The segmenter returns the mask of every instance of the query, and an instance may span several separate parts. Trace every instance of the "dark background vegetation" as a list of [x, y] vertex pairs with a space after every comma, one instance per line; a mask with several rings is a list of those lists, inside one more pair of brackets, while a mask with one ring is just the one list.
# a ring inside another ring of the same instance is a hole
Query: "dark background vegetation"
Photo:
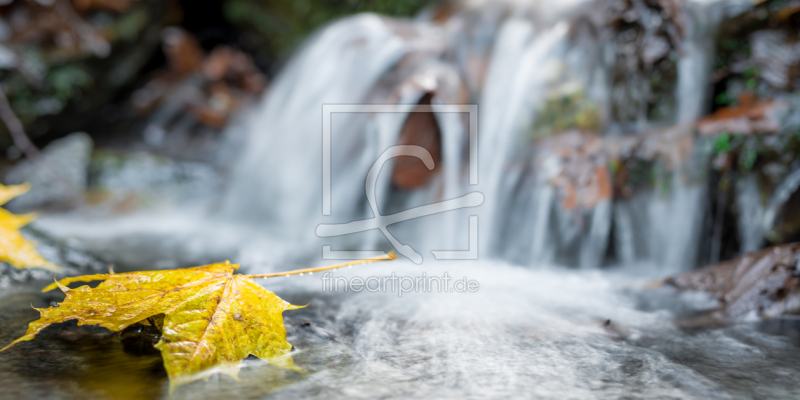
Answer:
[[[239, 49], [250, 55], [258, 69], [269, 78], [273, 77], [283, 62], [310, 32], [329, 22], [357, 12], [374, 12], [391, 16], [411, 17], [427, 4], [422, 0], [395, 1], [269, 0], [115, 0], [75, 2], [77, 13], [71, 27], [52, 23], [51, 12], [32, 1], [17, 0], [0, 7], [0, 16], [11, 23], [25, 13], [26, 34], [15, 34], [7, 39], [4, 47], [19, 55], [16, 63], [0, 70], [0, 81], [16, 114], [37, 146], [43, 146], [54, 139], [76, 131], [85, 131], [96, 139], [107, 139], [115, 135], [125, 136], [137, 125], [126, 104], [135, 90], [145, 84], [154, 73], [168, 67], [168, 60], [162, 48], [162, 30], [170, 26], [181, 26], [193, 36], [206, 53], [221, 45]], [[110, 50], [107, 54], [98, 54], [65, 42], [81, 40], [75, 31], [77, 23], [89, 25], [109, 42]], [[6, 127], [2, 125], [0, 132], [0, 157], [16, 159], [21, 149], [14, 149]], [[93, 4], [85, 10], [78, 7], [80, 3]]]

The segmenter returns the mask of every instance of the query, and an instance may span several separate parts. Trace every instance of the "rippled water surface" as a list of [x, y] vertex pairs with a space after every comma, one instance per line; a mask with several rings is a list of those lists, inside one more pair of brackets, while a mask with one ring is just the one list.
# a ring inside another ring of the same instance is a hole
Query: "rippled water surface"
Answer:
[[[308, 308], [284, 313], [288, 337], [295, 347], [294, 358], [307, 374], [281, 370], [253, 358], [245, 361], [238, 382], [222, 374], [175, 389], [172, 398], [371, 398], [523, 396], [550, 398], [797, 398], [800, 394], [800, 349], [794, 321], [752, 322], [693, 330], [676, 329], [674, 319], [710, 305], [699, 295], [674, 296], [668, 289], [645, 289], [648, 278], [630, 278], [636, 274], [604, 271], [579, 271], [551, 268], [524, 269], [492, 262], [469, 262], [424, 267], [426, 274], [440, 276], [446, 271], [455, 278], [467, 277], [481, 283], [477, 293], [370, 293], [324, 292], [319, 275], [266, 280], [264, 285], [295, 304], [309, 303]], [[49, 328], [34, 340], [0, 353], [0, 381], [5, 397], [24, 395], [40, 398], [116, 398], [169, 397], [169, 387], [159, 354], [137, 355], [125, 353], [116, 335], [100, 328], [63, 324]], [[58, 294], [39, 295], [36, 283], [27, 288], [8, 289], [2, 294], [0, 332], [4, 344], [23, 333], [27, 323], [38, 316], [29, 306], [43, 307]], [[337, 275], [367, 277], [394, 272], [405, 276], [420, 276], [423, 268], [399, 261], [342, 270]]]

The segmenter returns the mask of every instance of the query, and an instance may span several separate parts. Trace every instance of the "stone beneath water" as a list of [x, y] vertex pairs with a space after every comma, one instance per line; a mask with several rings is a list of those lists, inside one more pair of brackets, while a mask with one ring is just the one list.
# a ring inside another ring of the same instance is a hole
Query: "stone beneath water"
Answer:
[[24, 160], [12, 168], [6, 175], [6, 183], [11, 184], [19, 184], [27, 182], [31, 185], [31, 189], [28, 193], [13, 200], [9, 204], [9, 208], [17, 210], [31, 210], [42, 206], [63, 205], [77, 201], [87, 186], [89, 165], [93, 148], [92, 139], [85, 133], [74, 133], [51, 143], [43, 150], [40, 158], [32, 160]]
[[800, 271], [798, 271], [798, 256], [800, 252], [800, 242], [770, 248], [757, 252], [752, 252], [738, 258], [666, 279], [665, 283], [672, 285], [681, 290], [697, 290], [707, 292], [716, 298], [720, 307], [707, 316], [714, 320], [722, 320], [742, 317], [755, 314], [762, 317], [779, 317], [783, 315], [800, 313]]
[[161, 332], [155, 326], [145, 325], [140, 323], [136, 323], [122, 330], [119, 334], [120, 341], [125, 352], [134, 355], [149, 355], [160, 354], [160, 351], [153, 346], [161, 339]]

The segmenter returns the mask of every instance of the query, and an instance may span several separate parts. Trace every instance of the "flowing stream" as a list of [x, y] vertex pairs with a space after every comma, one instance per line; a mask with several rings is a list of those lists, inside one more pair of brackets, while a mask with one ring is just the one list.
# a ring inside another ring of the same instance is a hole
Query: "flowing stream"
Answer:
[[[269, 279], [262, 284], [291, 302], [309, 307], [284, 314], [294, 358], [307, 374], [284, 371], [254, 359], [244, 361], [240, 383], [219, 375], [175, 390], [172, 398], [459, 398], [482, 397], [589, 398], [800, 398], [800, 345], [796, 320], [752, 321], [700, 329], [680, 329], [674, 321], [713, 308], [713, 301], [700, 294], [646, 288], [649, 281], [696, 267], [706, 183], [680, 168], [663, 175], [664, 192], [639, 192], [624, 201], [599, 200], [593, 207], [565, 211], [550, 180], [565, 167], [528, 139], [550, 92], [576, 87], [604, 109], [617, 95], [611, 81], [614, 45], [586, 27], [588, 2], [464, 1], [445, 20], [428, 10], [411, 22], [364, 14], [339, 21], [317, 32], [288, 63], [260, 105], [229, 131], [229, 145], [242, 151], [223, 159], [234, 164], [217, 213], [200, 217], [193, 209], [76, 224], [70, 215], [44, 217], [38, 226], [54, 235], [99, 248], [112, 248], [127, 267], [171, 267], [226, 258], [241, 263], [244, 272], [270, 272], [299, 265], [336, 263], [318, 260], [324, 245], [334, 250], [392, 250], [388, 237], [378, 229], [337, 237], [317, 237], [317, 226], [373, 218], [386, 222], [388, 215], [478, 192], [484, 203], [396, 223], [387, 229], [399, 243], [410, 246], [424, 258], [421, 266], [406, 259], [337, 271], [338, 277], [450, 276], [479, 282], [476, 292], [327, 291], [321, 275]], [[169, 391], [159, 355], [129, 356], [110, 333], [90, 327], [54, 327], [12, 352], [0, 354], [0, 382], [7, 394], [57, 398], [168, 396]], [[711, 56], [710, 31], [734, 2], [688, 1], [671, 113], [660, 119], [606, 120], [603, 136], [616, 137], [695, 122], [702, 114]], [[426, 94], [432, 94], [431, 107], [441, 135], [441, 167], [425, 187], [406, 192], [391, 184], [393, 161], [387, 162], [375, 183], [376, 216], [365, 195], [365, 177], [381, 154], [399, 141], [410, 107]], [[2, 338], [7, 342], [37, 315], [28, 305], [45, 306], [47, 302], [33, 289], [19, 288], [2, 295]], [[470, 216], [477, 216], [477, 260], [436, 261], [431, 251], [470, 248]], [[324, 117], [323, 105], [390, 104], [388, 112], [338, 112]], [[441, 111], [449, 104], [477, 104], [477, 143], [470, 144], [469, 115]], [[330, 194], [323, 191], [323, 125], [330, 126]], [[471, 175], [472, 145], [477, 146], [477, 180]], [[323, 197], [330, 196], [331, 215], [323, 215]], [[746, 238], [746, 246], [757, 246], [759, 237]], [[746, 181], [739, 190], [752, 193]]]
[[[398, 223], [391, 228], [400, 243], [409, 244], [420, 253], [455, 245], [466, 247], [469, 215], [478, 215], [480, 255], [528, 265], [554, 263], [592, 267], [608, 264], [606, 253], [612, 239], [621, 254], [617, 262], [651, 262], [667, 273], [694, 268], [703, 212], [704, 184], [680, 170], [664, 177], [665, 193], [638, 193], [629, 200], [612, 205], [606, 198], [590, 209], [563, 211], [550, 181], [566, 167], [557, 160], [538, 155], [528, 136], [547, 98], [554, 92], [576, 88], [597, 104], [612, 103], [611, 68], [607, 53], [615, 48], [584, 29], [587, 2], [575, 1], [551, 8], [534, 2], [466, 2], [443, 24], [431, 24], [424, 12], [415, 22], [392, 20], [373, 15], [361, 15], [334, 24], [316, 34], [290, 63], [246, 125], [248, 136], [224, 203], [225, 216], [261, 224], [267, 230], [319, 248], [321, 241], [313, 234], [320, 223], [338, 223], [376, 217], [366, 202], [363, 178], [386, 148], [397, 144], [409, 110], [404, 104], [412, 104], [430, 92], [442, 142], [442, 167], [431, 183], [412, 192], [399, 190], [390, 183], [392, 161], [386, 164], [375, 188], [378, 208], [383, 216], [474, 192], [483, 193], [484, 202], [480, 206]], [[703, 114], [704, 87], [710, 72], [710, 34], [720, 13], [718, 4], [687, 3], [686, 31], [678, 57], [673, 113], [662, 121], [640, 120], [632, 127], [610, 119], [606, 135], [636, 134], [667, 124], [678, 126], [695, 121]], [[471, 143], [468, 118], [437, 111], [436, 105], [476, 104], [477, 138]], [[324, 117], [321, 105], [400, 104], [383, 112], [337, 112]], [[384, 235], [376, 231], [347, 237], [337, 247], [378, 248]], [[323, 194], [323, 153], [330, 153], [331, 185]], [[324, 150], [321, 128], [330, 123], [330, 150]], [[322, 216], [322, 195], [330, 196], [331, 215]], [[471, 162], [477, 164], [474, 178]]]

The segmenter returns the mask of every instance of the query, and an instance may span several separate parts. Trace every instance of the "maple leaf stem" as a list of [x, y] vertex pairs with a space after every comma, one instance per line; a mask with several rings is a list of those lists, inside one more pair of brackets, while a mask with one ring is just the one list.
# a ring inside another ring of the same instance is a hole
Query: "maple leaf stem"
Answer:
[[368, 259], [355, 261], [329, 266], [313, 268], [301, 269], [291, 271], [267, 274], [251, 275], [245, 275], [250, 278], [265, 278], [278, 277], [308, 273], [318, 272], [340, 268], [349, 266], [381, 261], [388, 261], [396, 259], [397, 255], [393, 252], [390, 252], [386, 255]]

